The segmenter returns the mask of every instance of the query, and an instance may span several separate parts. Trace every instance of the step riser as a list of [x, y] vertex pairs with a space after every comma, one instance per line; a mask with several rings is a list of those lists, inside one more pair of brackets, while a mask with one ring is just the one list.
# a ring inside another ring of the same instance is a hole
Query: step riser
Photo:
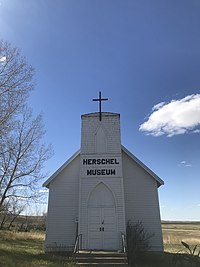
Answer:
[[93, 251], [86, 251], [82, 252], [82, 250], [80, 253], [76, 253], [74, 256], [75, 259], [78, 265], [83, 266], [91, 266], [100, 267], [102, 266], [107, 267], [105, 266], [113, 267], [115, 266], [119, 267], [123, 266], [127, 266], [127, 254], [125, 253], [100, 251], [99, 252]]
[[84, 256], [79, 256], [74, 258], [78, 259], [76, 260], [89, 259], [96, 260], [100, 259], [109, 260], [115, 260], [113, 261], [117, 260], [121, 260], [122, 261], [127, 259], [127, 257], [110, 257], [106, 256], [108, 257], [104, 257], [94, 256], [95, 257], [91, 256], [88, 257]]
[[104, 266], [110, 266], [108, 267], [115, 266], [119, 267], [124, 266], [128, 266], [128, 263], [77, 263], [78, 265], [83, 266], [99, 266], [97, 267]]
[[87, 260], [80, 260], [82, 261], [78, 260], [77, 262], [78, 264], [81, 263], [88, 263], [103, 264], [107, 264], [105, 263], [110, 264], [125, 264], [128, 262], [124, 260], [125, 261], [115, 261], [111, 260], [107, 261], [103, 260], [89, 260], [85, 259]]
[[81, 257], [84, 258], [88, 257], [86, 258], [93, 257], [99, 257], [104, 258], [102, 257], [108, 258], [106, 257], [117, 258], [127, 258], [127, 255], [124, 254], [120, 255], [113, 255], [109, 254], [109, 255], [107, 254], [103, 255], [97, 254], [91, 253], [93, 254], [86, 254], [79, 253], [75, 254], [75, 257], [77, 258]]

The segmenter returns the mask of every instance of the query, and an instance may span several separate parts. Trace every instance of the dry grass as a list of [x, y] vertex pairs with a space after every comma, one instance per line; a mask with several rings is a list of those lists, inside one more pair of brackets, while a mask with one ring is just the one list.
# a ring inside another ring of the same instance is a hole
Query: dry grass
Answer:
[[7, 231], [1, 231], [0, 234], [0, 240], [4, 241], [7, 240], [39, 240], [44, 241], [45, 237], [45, 233], [43, 232], [23, 232]]
[[163, 240], [166, 253], [167, 252], [176, 252], [181, 249], [183, 249], [183, 246], [181, 245], [181, 241], [183, 241], [187, 243], [191, 246], [199, 245], [200, 247], [200, 223], [194, 223], [196, 224], [191, 223], [185, 224], [187, 223], [175, 223], [177, 224], [172, 223], [162, 224], [163, 236]]
[[[62, 267], [60, 266], [73, 267], [77, 265], [70, 259], [65, 255], [45, 254], [43, 249], [44, 243], [44, 232], [20, 232], [4, 231], [0, 231], [0, 267], [28, 267], [39, 267]], [[195, 224], [175, 223], [165, 223], [162, 225], [163, 233], [163, 237], [165, 249], [165, 253], [163, 258], [161, 259], [153, 257], [153, 258], [148, 260], [148, 264], [142, 264], [137, 266], [144, 267], [172, 267], [172, 259], [174, 254], [183, 248], [180, 241], [184, 241], [190, 245], [191, 247], [197, 244], [200, 249], [200, 223]], [[188, 265], [184, 265], [181, 267], [188, 267]]]

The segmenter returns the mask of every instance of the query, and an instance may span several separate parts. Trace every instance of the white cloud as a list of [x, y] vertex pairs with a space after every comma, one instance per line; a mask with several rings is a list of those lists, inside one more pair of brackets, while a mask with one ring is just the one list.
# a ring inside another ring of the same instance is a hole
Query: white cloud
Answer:
[[200, 207], [200, 204], [198, 204], [196, 205]]
[[155, 111], [153, 110], [157, 110], [160, 109], [163, 105], [164, 107], [165, 102], [162, 102], [154, 106], [152, 110]]
[[192, 132], [194, 133], [200, 133], [200, 129], [197, 129]]
[[200, 133], [200, 129], [196, 128], [200, 125], [200, 94], [192, 94], [182, 99], [176, 100], [172, 100], [168, 103], [162, 102], [156, 105], [152, 108], [152, 112], [149, 116], [147, 121], [140, 125], [139, 130], [151, 135], [156, 136], [166, 135], [169, 137], [180, 134], [193, 133]]
[[192, 165], [190, 164], [186, 164], [185, 167], [192, 167]]
[[0, 58], [0, 63], [1, 63], [6, 61], [6, 57], [4, 56]]
[[18, 196], [17, 199], [20, 200], [26, 200], [28, 198], [24, 196], [25, 197], [21, 196]]
[[42, 189], [38, 191], [40, 192], [38, 193], [48, 193], [48, 189]]
[[19, 190], [26, 190], [31, 189], [27, 186], [17, 186], [16, 189]]
[[182, 161], [177, 165], [180, 167], [192, 167], [192, 164], [187, 163], [184, 159], [183, 161]]

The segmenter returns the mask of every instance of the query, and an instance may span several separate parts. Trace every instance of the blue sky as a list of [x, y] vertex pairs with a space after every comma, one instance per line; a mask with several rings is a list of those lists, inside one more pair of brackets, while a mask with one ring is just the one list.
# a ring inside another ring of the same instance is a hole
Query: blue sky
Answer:
[[159, 190], [162, 220], [200, 220], [200, 83], [200, 0], [194, 0], [119, 0], [56, 0], [0, 0], [0, 38], [8, 41], [14, 46], [19, 47], [29, 63], [35, 68], [35, 77], [37, 84], [29, 99], [29, 103], [35, 114], [42, 112], [46, 129], [45, 142], [52, 143], [54, 150], [54, 156], [47, 162], [45, 169], [50, 175], [72, 155], [80, 146], [80, 114], [98, 111], [98, 103], [92, 102], [92, 98], [96, 98], [101, 89], [103, 97], [108, 97], [109, 101], [103, 103], [103, 111], [117, 112], [121, 114], [121, 134], [122, 144], [166, 182]]

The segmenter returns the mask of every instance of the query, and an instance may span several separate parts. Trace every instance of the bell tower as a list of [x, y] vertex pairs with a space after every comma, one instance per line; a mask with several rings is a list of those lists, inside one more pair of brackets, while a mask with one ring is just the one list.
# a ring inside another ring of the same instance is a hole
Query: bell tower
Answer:
[[[99, 112], [82, 115], [81, 136], [80, 176], [79, 199], [79, 225], [78, 230], [79, 234], [82, 234], [82, 249], [113, 250], [117, 250], [121, 249], [121, 233], [125, 233], [125, 220], [124, 197], [121, 150], [120, 125], [120, 115], [116, 113], [102, 112], [100, 107]], [[103, 100], [100, 93], [99, 99]]]

